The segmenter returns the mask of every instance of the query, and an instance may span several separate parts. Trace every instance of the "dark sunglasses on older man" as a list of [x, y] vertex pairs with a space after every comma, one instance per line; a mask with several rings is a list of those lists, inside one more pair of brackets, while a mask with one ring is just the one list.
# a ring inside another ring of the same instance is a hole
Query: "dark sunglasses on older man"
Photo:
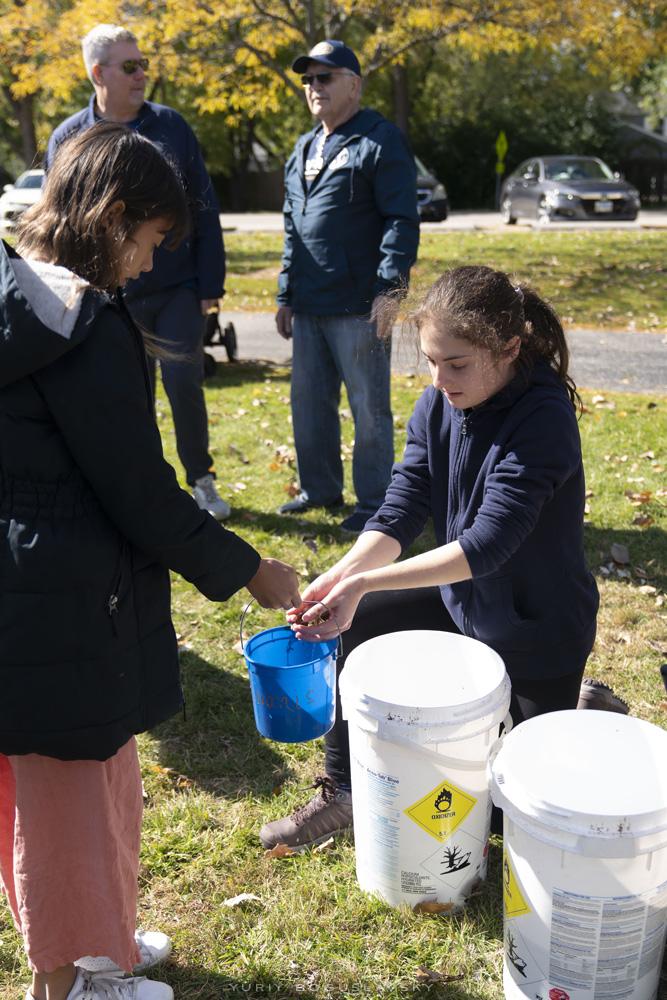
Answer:
[[355, 75], [349, 72], [339, 72], [326, 71], [313, 74], [305, 74], [301, 76], [301, 81], [304, 87], [307, 86], [312, 86], [315, 80], [322, 85], [326, 85], [329, 84], [334, 76], [350, 76]]
[[[139, 67], [145, 72], [149, 69], [149, 59], [145, 57], [138, 59], [128, 59], [118, 64], [122, 70], [127, 75], [133, 75]], [[108, 65], [115, 65], [113, 64], [105, 64]]]

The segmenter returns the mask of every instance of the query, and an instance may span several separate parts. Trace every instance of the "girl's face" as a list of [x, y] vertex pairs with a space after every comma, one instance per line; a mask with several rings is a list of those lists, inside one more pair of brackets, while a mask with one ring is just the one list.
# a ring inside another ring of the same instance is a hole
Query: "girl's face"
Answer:
[[426, 320], [420, 331], [421, 349], [429, 365], [433, 386], [443, 393], [450, 405], [458, 409], [474, 408], [494, 395], [510, 381], [514, 373], [514, 361], [520, 350], [520, 340], [517, 336], [509, 342], [507, 355], [498, 361], [488, 349], [474, 346], [464, 339], [454, 336], [431, 320]]
[[119, 254], [120, 274], [120, 286], [124, 285], [128, 280], [138, 278], [141, 273], [152, 270], [154, 249], [158, 248], [168, 234], [170, 226], [165, 219], [155, 219], [138, 224], [121, 245]]

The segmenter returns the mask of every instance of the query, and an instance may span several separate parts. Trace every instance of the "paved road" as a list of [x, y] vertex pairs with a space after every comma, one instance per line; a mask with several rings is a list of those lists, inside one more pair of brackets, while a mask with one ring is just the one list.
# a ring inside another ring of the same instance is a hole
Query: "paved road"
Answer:
[[[572, 358], [570, 371], [579, 386], [607, 391], [619, 391], [667, 395], [667, 334], [614, 331], [572, 330], [568, 334]], [[292, 343], [282, 340], [276, 332], [272, 313], [242, 313], [222, 312], [222, 323], [233, 322], [237, 333], [239, 359], [290, 364]], [[517, 235], [537, 229], [548, 232], [568, 230], [590, 230], [607, 231], [614, 226], [607, 222], [587, 223], [555, 223], [547, 227], [523, 223], [511, 229], [503, 225], [499, 212], [453, 211], [445, 222], [421, 224], [423, 232], [482, 231], [514, 231]], [[243, 213], [238, 215], [222, 214], [221, 219], [225, 231], [250, 232], [254, 231], [283, 232], [283, 218], [281, 213]], [[641, 211], [636, 222], [617, 224], [616, 228], [626, 231], [641, 231], [667, 227], [667, 211]], [[414, 354], [401, 345], [399, 336], [395, 336], [392, 360], [393, 371], [406, 373], [415, 370]], [[212, 352], [221, 360], [226, 360], [225, 348], [215, 348]], [[423, 362], [416, 370], [427, 371]]]
[[[602, 390], [667, 395], [667, 334], [663, 333], [581, 330], [570, 330], [567, 334], [571, 352], [571, 372], [578, 386]], [[237, 335], [239, 360], [266, 361], [288, 365], [291, 361], [291, 342], [283, 340], [276, 332], [272, 313], [247, 313], [222, 311], [220, 317], [222, 327], [232, 321]], [[398, 330], [393, 342], [392, 367], [395, 372], [405, 374], [416, 370], [427, 373], [425, 362], [415, 365], [414, 351], [401, 341]], [[221, 361], [228, 360], [224, 347], [214, 347], [211, 352]]]
[[[438, 223], [422, 223], [421, 228], [423, 232], [440, 232], [494, 230], [519, 233], [537, 230], [544, 231], [586, 230], [607, 231], [611, 228], [618, 228], [624, 231], [638, 231], [657, 228], [667, 228], [667, 211], [640, 211], [637, 222], [613, 223], [609, 221], [585, 222], [557, 222], [546, 227], [535, 222], [523, 222], [513, 227], [503, 225], [500, 213], [489, 211], [457, 211], [452, 212], [446, 221]], [[283, 232], [283, 218], [281, 213], [259, 212], [251, 213], [224, 214], [220, 217], [224, 230], [243, 232]]]

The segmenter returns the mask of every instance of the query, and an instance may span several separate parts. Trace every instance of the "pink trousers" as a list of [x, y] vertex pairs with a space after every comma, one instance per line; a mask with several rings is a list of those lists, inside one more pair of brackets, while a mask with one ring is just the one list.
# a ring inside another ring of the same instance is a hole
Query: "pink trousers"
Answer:
[[134, 737], [108, 761], [62, 761], [34, 754], [8, 757], [0, 754], [0, 877], [17, 927], [22, 934], [31, 971], [49, 973], [86, 955], [107, 956], [128, 972], [142, 959], [135, 942], [138, 867], [143, 800], [136, 744]]

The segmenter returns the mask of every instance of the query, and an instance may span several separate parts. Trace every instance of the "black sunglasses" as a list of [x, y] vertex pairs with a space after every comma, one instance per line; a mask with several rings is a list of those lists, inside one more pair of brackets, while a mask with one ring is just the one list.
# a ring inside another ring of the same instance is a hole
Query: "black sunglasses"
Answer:
[[301, 81], [303, 86], [311, 86], [316, 79], [320, 84], [325, 85], [331, 82], [332, 77], [339, 75], [348, 76], [355, 75], [351, 73], [326, 71], [325, 71], [313, 74], [305, 74], [301, 76]]
[[125, 75], [133, 75], [139, 67], [145, 72], [149, 69], [149, 59], [145, 57], [138, 59], [128, 59], [119, 64], [103, 64], [106, 65], [119, 65]]

